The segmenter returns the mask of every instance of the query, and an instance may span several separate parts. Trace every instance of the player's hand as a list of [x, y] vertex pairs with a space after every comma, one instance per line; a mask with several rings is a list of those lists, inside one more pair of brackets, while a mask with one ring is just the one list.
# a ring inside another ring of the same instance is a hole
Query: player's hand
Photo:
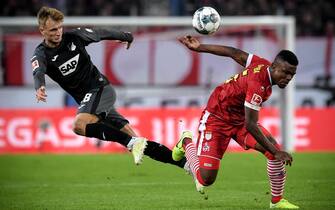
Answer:
[[132, 43], [133, 42], [126, 42], [126, 49], [129, 49]]
[[118, 42], [125, 44], [127, 50], [128, 49], [129, 49], [134, 39], [134, 38], [131, 32], [124, 32], [125, 37], [126, 38], [124, 39], [128, 41], [120, 41], [118, 39]]
[[277, 151], [274, 155], [274, 156], [276, 160], [280, 160], [284, 162], [286, 164], [284, 165], [288, 165], [291, 166], [293, 161], [293, 160], [292, 156], [288, 153], [284, 151]]
[[129, 49], [132, 43], [132, 42], [123, 41], [117, 40], [115, 41], [119, 43], [125, 44], [125, 48], [128, 49]]
[[45, 86], [41, 86], [40, 88], [36, 90], [36, 96], [37, 102], [41, 101], [46, 102], [47, 95], [46, 92]]
[[129, 49], [132, 43], [132, 42], [123, 41], [117, 40], [115, 41], [119, 43], [125, 44], [125, 48], [128, 49]]
[[195, 38], [189, 35], [186, 36], [178, 38], [180, 42], [190, 49], [196, 51], [198, 51], [199, 45], [200, 47], [200, 42]]

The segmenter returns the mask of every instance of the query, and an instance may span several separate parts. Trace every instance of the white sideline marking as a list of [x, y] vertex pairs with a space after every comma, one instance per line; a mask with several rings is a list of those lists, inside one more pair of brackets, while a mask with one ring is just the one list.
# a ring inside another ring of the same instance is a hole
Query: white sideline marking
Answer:
[[[107, 180], [105, 181], [107, 182], [95, 184], [97, 183], [88, 184], [90, 183], [74, 183], [76, 184], [68, 183], [44, 184], [28, 183], [3, 183], [2, 182], [1, 187], [17, 188], [30, 187], [57, 187], [62, 186], [81, 187], [99, 187], [112, 186], [110, 185], [117, 186], [153, 186], [157, 185], [161, 186], [182, 185], [186, 186], [191, 185], [189, 184], [193, 182], [164, 182], [166, 183], [158, 182], [144, 182], [122, 183], [116, 183], [117, 179], [116, 178], [114, 183], [114, 181]], [[328, 184], [335, 183], [335, 180], [330, 180], [326, 179], [324, 180], [303, 180], [301, 181], [297, 180], [294, 182], [315, 183], [326, 183]], [[255, 181], [251, 182], [253, 184], [266, 184], [270, 183], [267, 180], [263, 181]], [[240, 181], [236, 184], [240, 185], [243, 184], [250, 184], [250, 182], [250, 181]]]
[[181, 182], [164, 182], [166, 183], [158, 182], [147, 182], [121, 183], [112, 182], [108, 180], [104, 183], [97, 183], [99, 184], [91, 183], [93, 184], [85, 183], [74, 183], [76, 184], [68, 183], [46, 184], [26, 183], [17, 183], [11, 184], [13, 183], [5, 184], [0, 185], [3, 187], [10, 187], [14, 188], [18, 187], [48, 187], [61, 186], [82, 187], [100, 187], [112, 185], [115, 186], [153, 186], [158, 185], [162, 186], [179, 185], [189, 185], [189, 183]]

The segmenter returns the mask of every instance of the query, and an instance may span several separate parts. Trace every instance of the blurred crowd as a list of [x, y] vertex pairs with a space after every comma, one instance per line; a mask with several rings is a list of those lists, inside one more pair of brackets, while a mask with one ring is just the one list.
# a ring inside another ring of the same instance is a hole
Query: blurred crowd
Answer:
[[327, 0], [234, 0], [143, 0], [48, 0], [2, 0], [0, 3], [1, 16], [35, 16], [40, 7], [44, 5], [55, 7], [59, 9], [69, 16], [162, 16], [183, 16], [192, 15], [197, 8], [203, 6], [211, 6], [217, 9], [220, 14], [224, 16], [229, 16], [266, 15], [288, 15], [295, 16], [297, 21], [297, 33], [301, 36], [320, 36], [325, 34], [329, 29], [333, 31], [332, 25], [335, 21], [335, 1]]

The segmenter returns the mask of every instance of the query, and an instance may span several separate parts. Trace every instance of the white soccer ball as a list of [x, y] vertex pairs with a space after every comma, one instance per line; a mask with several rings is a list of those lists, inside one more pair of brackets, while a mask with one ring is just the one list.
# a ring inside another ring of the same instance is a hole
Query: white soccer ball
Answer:
[[219, 28], [221, 20], [219, 13], [213, 8], [211, 7], [202, 7], [195, 11], [195, 12], [193, 16], [192, 24], [196, 31], [202, 34], [212, 34], [216, 32]]

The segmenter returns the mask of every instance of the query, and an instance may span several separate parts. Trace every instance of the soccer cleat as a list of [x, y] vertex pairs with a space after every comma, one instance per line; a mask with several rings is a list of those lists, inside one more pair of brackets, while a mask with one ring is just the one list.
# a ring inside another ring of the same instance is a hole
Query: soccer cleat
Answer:
[[205, 193], [204, 188], [204, 187], [195, 177], [194, 179], [197, 191], [201, 194], [204, 194]]
[[189, 162], [187, 161], [184, 166], [185, 167], [183, 167], [186, 173], [186, 174], [191, 175], [192, 175], [192, 173]]
[[138, 165], [142, 163], [143, 157], [144, 155], [144, 151], [147, 146], [147, 139], [146, 139], [142, 137], [137, 137], [132, 146], [131, 152], [132, 152], [134, 159], [135, 164]]
[[188, 138], [193, 139], [193, 136], [191, 132], [189, 131], [183, 131], [183, 132], [178, 142], [175, 146], [172, 151], [172, 159], [175, 161], [180, 161], [185, 155], [185, 151], [183, 147], [183, 142], [184, 138]]
[[281, 199], [280, 201], [274, 204], [271, 201], [270, 204], [270, 208], [274, 208], [289, 209], [299, 209], [299, 206], [297, 206], [291, 203], [285, 199]]
[[208, 195], [205, 191], [205, 186], [204, 186], [193, 176], [196, 187], [196, 190], [202, 195], [203, 195], [205, 200], [209, 199], [208, 198]]

